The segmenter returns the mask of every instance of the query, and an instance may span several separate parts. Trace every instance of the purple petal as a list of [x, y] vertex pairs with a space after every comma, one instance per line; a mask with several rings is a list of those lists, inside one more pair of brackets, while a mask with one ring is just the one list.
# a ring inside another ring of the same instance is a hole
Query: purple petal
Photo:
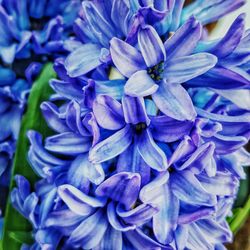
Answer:
[[179, 144], [172, 155], [169, 161], [169, 165], [173, 165], [172, 164], [177, 162], [183, 159], [184, 159], [190, 154], [195, 151], [196, 147], [193, 142], [189, 136], [185, 136], [184, 138]]
[[212, 138], [212, 140], [216, 146], [215, 152], [222, 155], [231, 153], [237, 150], [248, 143], [248, 139], [242, 136], [225, 136], [218, 134]]
[[232, 239], [232, 233], [229, 227], [226, 222], [222, 223], [219, 223], [215, 220], [209, 219], [205, 219], [207, 220], [201, 220], [198, 222], [197, 223], [198, 228], [203, 232], [204, 236], [211, 238], [213, 238], [215, 242], [230, 242]]
[[96, 68], [98, 66], [102, 64], [101, 60], [100, 59], [101, 53], [101, 49], [98, 45], [92, 44], [84, 44], [79, 48], [75, 50], [66, 58], [65, 63], [65, 67], [69, 76], [74, 77], [80, 76], [85, 74]]
[[215, 46], [208, 50], [205, 50], [208, 52], [215, 55], [220, 58], [225, 57], [232, 53], [236, 47], [237, 47], [240, 42], [243, 35], [244, 29], [244, 24], [245, 14], [240, 14], [235, 20], [226, 34]]
[[140, 194], [139, 196], [141, 201], [145, 203], [158, 203], [158, 198], [160, 197], [165, 193], [163, 192], [162, 191], [162, 186], [164, 186], [167, 182], [169, 178], [169, 172], [168, 171], [158, 174], [158, 176], [151, 181], [141, 189]]
[[179, 199], [189, 204], [199, 205], [212, 206], [216, 204], [216, 196], [209, 193], [204, 189], [198, 180], [191, 171], [183, 171], [179, 173], [172, 173], [171, 178], [171, 188], [173, 192], [178, 198]]
[[233, 89], [242, 87], [249, 86], [250, 82], [250, 78], [248, 74], [242, 69], [235, 67], [230, 69], [222, 67], [223, 66], [217, 66], [212, 69], [211, 69], [205, 74], [195, 78], [188, 82], [188, 86], [203, 87], [209, 87], [219, 89]]
[[131, 127], [128, 125], [123, 128], [114, 134], [103, 141], [97, 144], [90, 150], [89, 155], [89, 160], [94, 163], [100, 163], [111, 159], [115, 157], [123, 152], [128, 148], [132, 141], [132, 134]]
[[175, 57], [175, 58], [185, 56], [191, 54], [196, 46], [201, 37], [201, 33], [202, 27], [200, 23], [193, 17], [191, 17], [188, 21], [179, 28], [164, 44], [166, 50], [167, 58], [168, 61]]
[[119, 216], [123, 219], [126, 224], [131, 224], [139, 226], [143, 224], [150, 219], [157, 213], [159, 212], [159, 208], [155, 205], [151, 204], [142, 204], [133, 209], [128, 211], [125, 211], [123, 206], [119, 205], [117, 207], [116, 211]]
[[76, 155], [80, 153], [88, 152], [91, 146], [91, 137], [84, 137], [74, 133], [70, 132], [66, 132], [53, 136], [47, 137], [45, 141], [45, 148], [50, 151], [66, 155]]
[[84, 216], [76, 214], [70, 210], [66, 209], [65, 210], [55, 211], [51, 212], [48, 217], [45, 223], [45, 226], [50, 227], [67, 227], [76, 225], [80, 222], [82, 221], [83, 217]]
[[67, 106], [66, 115], [66, 121], [67, 125], [73, 132], [78, 133], [83, 136], [90, 136], [90, 135], [89, 131], [85, 128], [82, 121], [81, 112], [81, 108], [79, 103], [75, 101], [71, 101]]
[[19, 190], [20, 198], [23, 200], [25, 200], [28, 196], [30, 193], [30, 184], [26, 178], [20, 175], [16, 175], [15, 177], [15, 181], [18, 189]]
[[109, 222], [114, 229], [120, 231], [125, 232], [130, 230], [134, 230], [136, 227], [136, 225], [134, 224], [128, 223], [124, 223], [122, 219], [119, 218], [116, 212], [116, 208], [114, 202], [110, 202], [108, 205], [107, 210], [107, 215]]
[[140, 154], [144, 161], [152, 168], [158, 171], [163, 171], [167, 169], [168, 167], [167, 158], [165, 154], [161, 149], [154, 141], [152, 137], [151, 132], [147, 129], [141, 133], [138, 137], [138, 143], [137, 147]]
[[117, 172], [126, 172], [139, 173], [141, 177], [141, 185], [143, 186], [150, 181], [150, 168], [145, 162], [140, 155], [137, 149], [136, 145], [132, 144], [132, 145], [128, 147], [128, 149], [121, 154], [120, 155], [118, 159], [116, 169], [117, 167]]
[[100, 209], [92, 215], [86, 218], [72, 233], [67, 241], [67, 244], [70, 245], [74, 246], [74, 248], [78, 248], [80, 247], [84, 249], [91, 249], [98, 245], [102, 239], [105, 233], [108, 226], [108, 222], [103, 210], [101, 209]]
[[172, 142], [176, 141], [189, 134], [191, 129], [193, 125], [193, 122], [187, 121], [180, 121], [172, 119], [166, 116], [153, 116], [155, 117], [151, 117], [151, 128], [152, 134], [154, 138], [155, 139], [159, 141], [166, 142]]
[[193, 173], [198, 174], [204, 170], [209, 164], [210, 159], [212, 158], [214, 153], [215, 147], [214, 143], [210, 142], [207, 142], [197, 148], [197, 150], [180, 166], [176, 166], [177, 169], [180, 170], [188, 169], [192, 171]]
[[101, 127], [110, 130], [116, 130], [120, 129], [125, 126], [125, 122], [124, 122], [122, 106], [119, 102], [109, 96], [105, 95], [98, 95], [96, 99], [93, 104], [93, 112], [98, 123]]
[[105, 249], [114, 250], [122, 250], [124, 245], [122, 236], [122, 232], [116, 230], [111, 226], [109, 226], [102, 240], [99, 245], [93, 248], [93, 250], [101, 250]]
[[94, 210], [95, 208], [99, 207], [103, 207], [106, 203], [106, 199], [101, 198], [97, 198], [91, 197], [85, 194], [73, 186], [69, 185], [65, 185], [59, 186], [58, 190], [58, 194], [59, 196], [65, 203], [68, 206], [70, 210], [77, 214], [82, 215], [87, 215], [91, 214]]
[[61, 96], [66, 98], [70, 100], [73, 100], [82, 101], [84, 94], [82, 90], [83, 86], [81, 84], [73, 82], [67, 81], [67, 82], [55, 79], [51, 79], [53, 80], [50, 80], [50, 85], [54, 91], [60, 95]]
[[115, 65], [118, 69], [124, 76], [129, 77], [134, 73], [138, 71], [146, 68], [143, 58], [139, 51], [130, 45], [117, 38], [113, 38], [110, 42], [110, 51], [113, 61]]
[[175, 58], [165, 65], [164, 75], [164, 79], [169, 83], [183, 83], [205, 73], [206, 72], [210, 69], [214, 67], [217, 62], [217, 58], [213, 55], [208, 53], [197, 53], [197, 54]]
[[159, 36], [155, 29], [151, 26], [150, 25], [146, 25], [146, 26], [140, 28], [139, 32], [138, 33], [138, 43], [139, 47], [144, 59], [147, 66], [147, 67], [151, 67], [155, 66], [160, 63], [160, 62], [165, 61], [166, 55], [165, 49], [160, 37]]
[[237, 105], [239, 107], [246, 110], [250, 111], [250, 90], [246, 89], [242, 89], [238, 90], [237, 89], [233, 90], [227, 90], [220, 89], [222, 90], [214, 89], [213, 90], [214, 92], [225, 98], [229, 100], [233, 103]]
[[188, 237], [188, 226], [183, 225], [179, 225], [175, 231], [174, 233], [175, 235], [175, 240], [177, 249], [185, 249], [186, 244]]
[[199, 207], [194, 211], [185, 211], [185, 212], [180, 214], [178, 218], [178, 224], [181, 225], [185, 224], [189, 224], [193, 222], [198, 221], [202, 219], [208, 218], [215, 215], [215, 211], [214, 207]]
[[60, 133], [64, 132], [69, 131], [69, 129], [65, 123], [65, 121], [59, 116], [61, 115], [56, 105], [52, 103], [48, 102], [43, 102], [40, 106], [42, 112], [44, 117], [45, 118], [48, 125], [51, 128], [55, 131]]
[[169, 246], [165, 246], [159, 243], [152, 239], [141, 231], [142, 230], [137, 229], [135, 230], [126, 232], [125, 235], [131, 243], [135, 248], [136, 249], [164, 249], [169, 250], [173, 248]]
[[153, 94], [152, 97], [156, 104], [159, 109], [165, 114], [177, 120], [183, 121], [186, 120], [194, 120], [196, 116], [196, 113], [194, 109], [192, 101], [189, 95], [185, 89], [181, 86], [178, 84], [169, 84], [165, 82], [160, 85], [160, 86], [156, 93]]
[[123, 108], [124, 116], [126, 123], [130, 123], [135, 125], [139, 123], [144, 123], [147, 125], [149, 125], [150, 121], [147, 115], [145, 106], [144, 99], [142, 98], [126, 96], [124, 96], [122, 100], [122, 104]]
[[135, 173], [130, 173], [122, 172], [112, 176], [99, 185], [96, 190], [96, 195], [103, 197], [108, 197], [122, 204], [128, 209], [134, 204], [138, 197], [141, 181], [140, 175]]
[[88, 161], [88, 154], [82, 154], [84, 155], [79, 155], [72, 163], [67, 173], [68, 184], [70, 184], [76, 187], [81, 190], [88, 190], [88, 189], [90, 182], [96, 185], [98, 185], [104, 180], [105, 174], [101, 165], [99, 164], [93, 164]]
[[174, 236], [173, 233], [177, 226], [177, 221], [179, 213], [179, 201], [172, 192], [169, 185], [165, 184], [166, 185], [161, 186], [161, 190], [162, 194], [160, 201], [160, 211], [156, 214], [154, 215], [153, 220], [153, 228], [154, 234], [157, 239], [160, 243], [165, 244], [170, 243], [173, 239]]
[[221, 172], [217, 172], [216, 176], [212, 177], [212, 178], [205, 175], [198, 175], [197, 178], [200, 182], [204, 189], [208, 191], [209, 193], [221, 196], [228, 196], [235, 195], [237, 191], [239, 183], [239, 181], [233, 175], [226, 173]]
[[124, 89], [125, 93], [131, 96], [136, 96], [141, 97], [150, 95], [154, 93], [155, 93], [158, 88], [158, 86], [152, 78], [151, 78], [146, 70], [140, 70], [142, 71], [138, 71], [131, 76], [126, 83]]

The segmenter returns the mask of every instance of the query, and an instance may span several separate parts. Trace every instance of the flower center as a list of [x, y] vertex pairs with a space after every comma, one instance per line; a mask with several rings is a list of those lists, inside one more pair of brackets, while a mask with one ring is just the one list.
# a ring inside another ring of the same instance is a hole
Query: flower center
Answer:
[[43, 29], [45, 25], [50, 19], [49, 17], [44, 17], [42, 18], [30, 18], [31, 26], [31, 30], [38, 31], [44, 30]]
[[160, 62], [160, 63], [148, 69], [148, 71], [147, 71], [150, 76], [153, 80], [158, 81], [162, 80], [162, 74], [164, 70], [164, 62]]
[[147, 126], [146, 123], [141, 122], [141, 123], [136, 124], [135, 126], [135, 130], [137, 134], [139, 134], [145, 129], [146, 129]]

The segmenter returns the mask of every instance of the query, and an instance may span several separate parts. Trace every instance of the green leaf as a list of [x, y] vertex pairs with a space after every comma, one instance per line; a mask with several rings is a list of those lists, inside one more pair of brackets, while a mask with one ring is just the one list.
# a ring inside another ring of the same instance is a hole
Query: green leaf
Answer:
[[31, 233], [29, 232], [16, 231], [14, 232], [9, 232], [9, 237], [15, 241], [21, 244], [25, 243], [28, 244], [32, 244], [33, 240]]
[[[29, 147], [29, 142], [26, 136], [28, 130], [33, 129], [42, 133], [44, 137], [53, 133], [50, 130], [47, 126], [43, 118], [42, 114], [40, 110], [40, 105], [43, 101], [48, 100], [50, 96], [53, 92], [48, 83], [50, 79], [56, 77], [52, 64], [47, 64], [38, 78], [33, 85], [28, 101], [27, 110], [23, 117], [19, 135], [15, 157], [12, 172], [12, 177], [11, 181], [10, 190], [12, 190], [15, 185], [14, 176], [18, 174], [24, 176], [33, 184], [38, 178], [33, 171], [29, 165], [26, 158]], [[32, 228], [28, 221], [23, 218], [11, 205], [9, 197], [9, 199], [6, 210], [2, 243], [2, 250], [15, 250], [20, 249], [21, 242], [28, 238], [25, 232], [30, 232]]]
[[230, 227], [233, 233], [236, 234], [238, 231], [243, 225], [247, 219], [250, 215], [250, 195], [248, 199], [248, 200], [245, 204], [243, 208], [240, 208], [235, 211], [233, 215], [228, 221], [230, 225]]

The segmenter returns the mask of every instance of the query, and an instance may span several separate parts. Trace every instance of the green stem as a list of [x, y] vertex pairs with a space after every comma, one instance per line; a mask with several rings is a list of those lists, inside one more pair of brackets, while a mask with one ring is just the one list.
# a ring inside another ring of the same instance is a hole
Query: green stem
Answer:
[[[48, 64], [44, 66], [44, 67], [40, 75], [33, 85], [28, 101], [27, 110], [23, 117], [20, 130], [14, 161], [12, 172], [12, 175], [10, 189], [11, 191], [15, 185], [14, 176], [18, 174], [26, 177], [32, 185], [38, 179], [34, 172], [29, 165], [27, 158], [27, 153], [29, 149], [29, 142], [26, 135], [28, 130], [33, 129], [40, 132], [45, 136], [51, 134], [50, 130], [47, 126], [43, 118], [42, 114], [40, 110], [40, 105], [43, 101], [48, 100], [50, 96], [53, 92], [48, 83], [50, 79], [56, 77], [52, 64]], [[11, 206], [10, 198], [9, 196], [4, 222], [4, 227], [2, 243], [2, 250], [15, 250], [20, 249], [21, 243], [12, 239], [20, 238], [20, 231], [25, 233], [24, 234], [32, 230], [30, 223], [26, 220]], [[21, 237], [22, 238], [30, 238], [28, 237]]]
[[250, 214], [250, 195], [248, 199], [248, 200], [244, 206], [244, 207], [240, 209], [240, 210], [230, 223], [230, 227], [233, 233], [236, 234], [237, 232], [241, 227], [247, 219]]

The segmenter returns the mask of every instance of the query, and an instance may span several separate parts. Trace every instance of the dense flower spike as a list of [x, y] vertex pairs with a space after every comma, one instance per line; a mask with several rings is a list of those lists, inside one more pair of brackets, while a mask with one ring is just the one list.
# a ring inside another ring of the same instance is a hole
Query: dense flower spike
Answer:
[[[250, 155], [244, 148], [250, 137], [250, 49], [249, 30], [244, 29], [244, 14], [237, 17], [223, 38], [213, 41], [207, 40], [206, 25], [217, 20], [244, 4], [243, 0], [228, 0], [196, 1], [186, 6], [184, 0], [166, 1], [148, 0], [96, 0], [82, 2], [82, 8], [74, 23], [75, 36], [65, 40], [62, 47], [69, 55], [57, 57], [53, 66], [60, 79], [52, 79], [50, 83], [55, 92], [49, 100], [41, 104], [41, 109], [48, 126], [55, 131], [54, 135], [44, 138], [37, 131], [29, 131], [27, 135], [31, 144], [27, 157], [33, 170], [40, 178], [32, 193], [28, 180], [21, 176], [16, 177], [17, 187], [10, 193], [13, 206], [32, 223], [34, 242], [33, 246], [23, 245], [21, 249], [100, 249], [104, 250], [161, 249], [224, 249], [223, 244], [232, 241], [232, 233], [225, 219], [230, 215], [238, 189], [240, 179], [245, 178], [243, 167], [250, 164]], [[19, 25], [28, 25], [25, 21], [46, 16], [47, 11], [41, 12], [31, 6], [27, 13], [33, 18], [18, 19]], [[13, 152], [13, 144], [0, 145], [3, 155], [4, 169]], [[2, 71], [7, 82], [16, 78], [8, 71]], [[71, 25], [72, 18], [67, 16], [66, 31]], [[30, 49], [39, 43], [34, 38]], [[4, 94], [4, 98], [7, 107], [8, 95]], [[10, 13], [13, 8], [4, 6]], [[7, 110], [4, 105], [0, 112]]]

